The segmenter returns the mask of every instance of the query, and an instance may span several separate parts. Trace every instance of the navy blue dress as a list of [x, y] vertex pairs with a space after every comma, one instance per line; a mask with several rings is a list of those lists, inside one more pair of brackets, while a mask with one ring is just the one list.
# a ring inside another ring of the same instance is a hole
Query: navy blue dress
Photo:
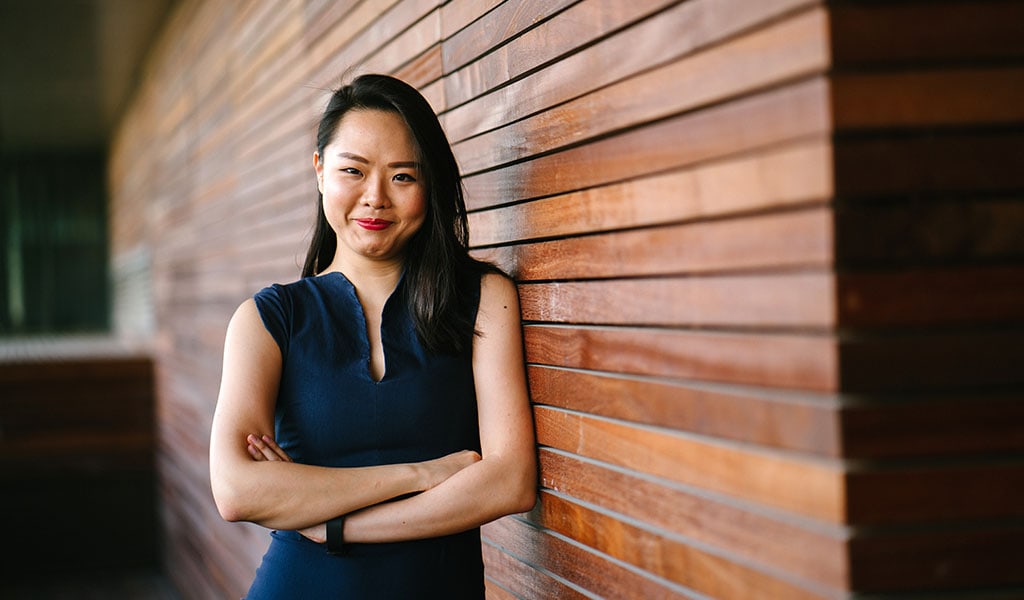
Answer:
[[[370, 466], [429, 460], [463, 449], [479, 450], [477, 410], [470, 350], [458, 355], [431, 354], [419, 342], [399, 284], [383, 308], [381, 334], [385, 358], [385, 374], [378, 383], [369, 372], [370, 351], [365, 318], [353, 285], [338, 272], [262, 289], [254, 298], [264, 324], [279, 346], [284, 360], [275, 413], [276, 442], [298, 463], [336, 467]], [[325, 548], [292, 531], [275, 531], [246, 598], [250, 600], [311, 599], [484, 598], [484, 590], [479, 528], [454, 535], [407, 542], [349, 545], [344, 556], [329, 556]], [[473, 304], [474, 315], [480, 298], [477, 284]]]

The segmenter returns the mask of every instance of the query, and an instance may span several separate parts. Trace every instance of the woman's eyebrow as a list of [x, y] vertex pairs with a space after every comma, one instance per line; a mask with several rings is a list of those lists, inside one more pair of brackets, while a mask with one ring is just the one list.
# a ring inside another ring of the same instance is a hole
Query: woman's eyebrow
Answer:
[[351, 160], [365, 164], [369, 164], [369, 160], [359, 155], [347, 152], [338, 152], [337, 157]]
[[[404, 168], [419, 169], [422, 165], [417, 161], [397, 161], [386, 164], [388, 168]], [[337, 157], [350, 160], [364, 164], [370, 164], [369, 160], [357, 154], [346, 152], [338, 152]]]

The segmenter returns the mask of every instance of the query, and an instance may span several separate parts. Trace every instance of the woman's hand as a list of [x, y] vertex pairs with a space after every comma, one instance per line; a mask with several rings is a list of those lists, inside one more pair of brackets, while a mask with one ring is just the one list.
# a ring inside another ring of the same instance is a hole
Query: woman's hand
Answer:
[[481, 460], [480, 454], [474, 451], [462, 450], [437, 459], [417, 463], [421, 471], [421, 479], [424, 491], [438, 485], [459, 471]]
[[[424, 490], [435, 487], [457, 472], [481, 460], [480, 454], [474, 451], [462, 450], [437, 459], [416, 463]], [[291, 458], [270, 436], [250, 434], [246, 439], [248, 452], [254, 461], [263, 462], [277, 461], [286, 462], [293, 462]], [[322, 523], [296, 531], [313, 542], [321, 544], [326, 543], [326, 523]]]
[[[431, 489], [462, 469], [481, 460], [480, 454], [474, 451], [462, 450], [440, 458], [416, 463], [418, 469], [423, 490]], [[272, 461], [293, 462], [289, 455], [277, 445], [271, 436], [249, 434], [247, 438], [247, 450], [254, 461]]]
[[251, 434], [246, 437], [247, 445], [247, 450], [252, 458], [256, 461], [274, 461], [293, 462], [289, 455], [282, 450], [270, 436], [265, 435], [259, 436]]

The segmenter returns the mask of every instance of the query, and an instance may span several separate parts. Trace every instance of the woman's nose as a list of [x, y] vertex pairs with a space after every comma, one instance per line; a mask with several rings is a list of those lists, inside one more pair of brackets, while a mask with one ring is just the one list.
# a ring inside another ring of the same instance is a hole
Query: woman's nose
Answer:
[[364, 205], [377, 209], [386, 208], [389, 204], [385, 183], [379, 178], [371, 178], [365, 190], [363, 197], [363, 201]]

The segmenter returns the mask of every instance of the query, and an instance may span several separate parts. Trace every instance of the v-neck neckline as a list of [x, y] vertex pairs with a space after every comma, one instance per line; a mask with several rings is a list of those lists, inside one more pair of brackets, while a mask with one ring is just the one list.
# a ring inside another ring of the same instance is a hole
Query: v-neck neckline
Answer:
[[374, 378], [372, 370], [372, 350], [368, 320], [365, 307], [359, 297], [358, 291], [354, 283], [341, 271], [333, 271], [317, 276], [323, 278], [336, 276], [340, 278], [355, 304], [357, 316], [360, 321], [360, 339], [365, 349], [365, 359], [363, 363], [363, 372], [366, 378], [375, 384], [379, 384], [385, 381], [390, 375], [388, 358], [390, 341], [385, 334], [386, 329], [385, 322], [390, 307], [395, 299], [404, 281], [404, 270], [401, 275], [395, 287], [385, 300], [381, 308], [379, 330], [383, 367], [380, 379]]

